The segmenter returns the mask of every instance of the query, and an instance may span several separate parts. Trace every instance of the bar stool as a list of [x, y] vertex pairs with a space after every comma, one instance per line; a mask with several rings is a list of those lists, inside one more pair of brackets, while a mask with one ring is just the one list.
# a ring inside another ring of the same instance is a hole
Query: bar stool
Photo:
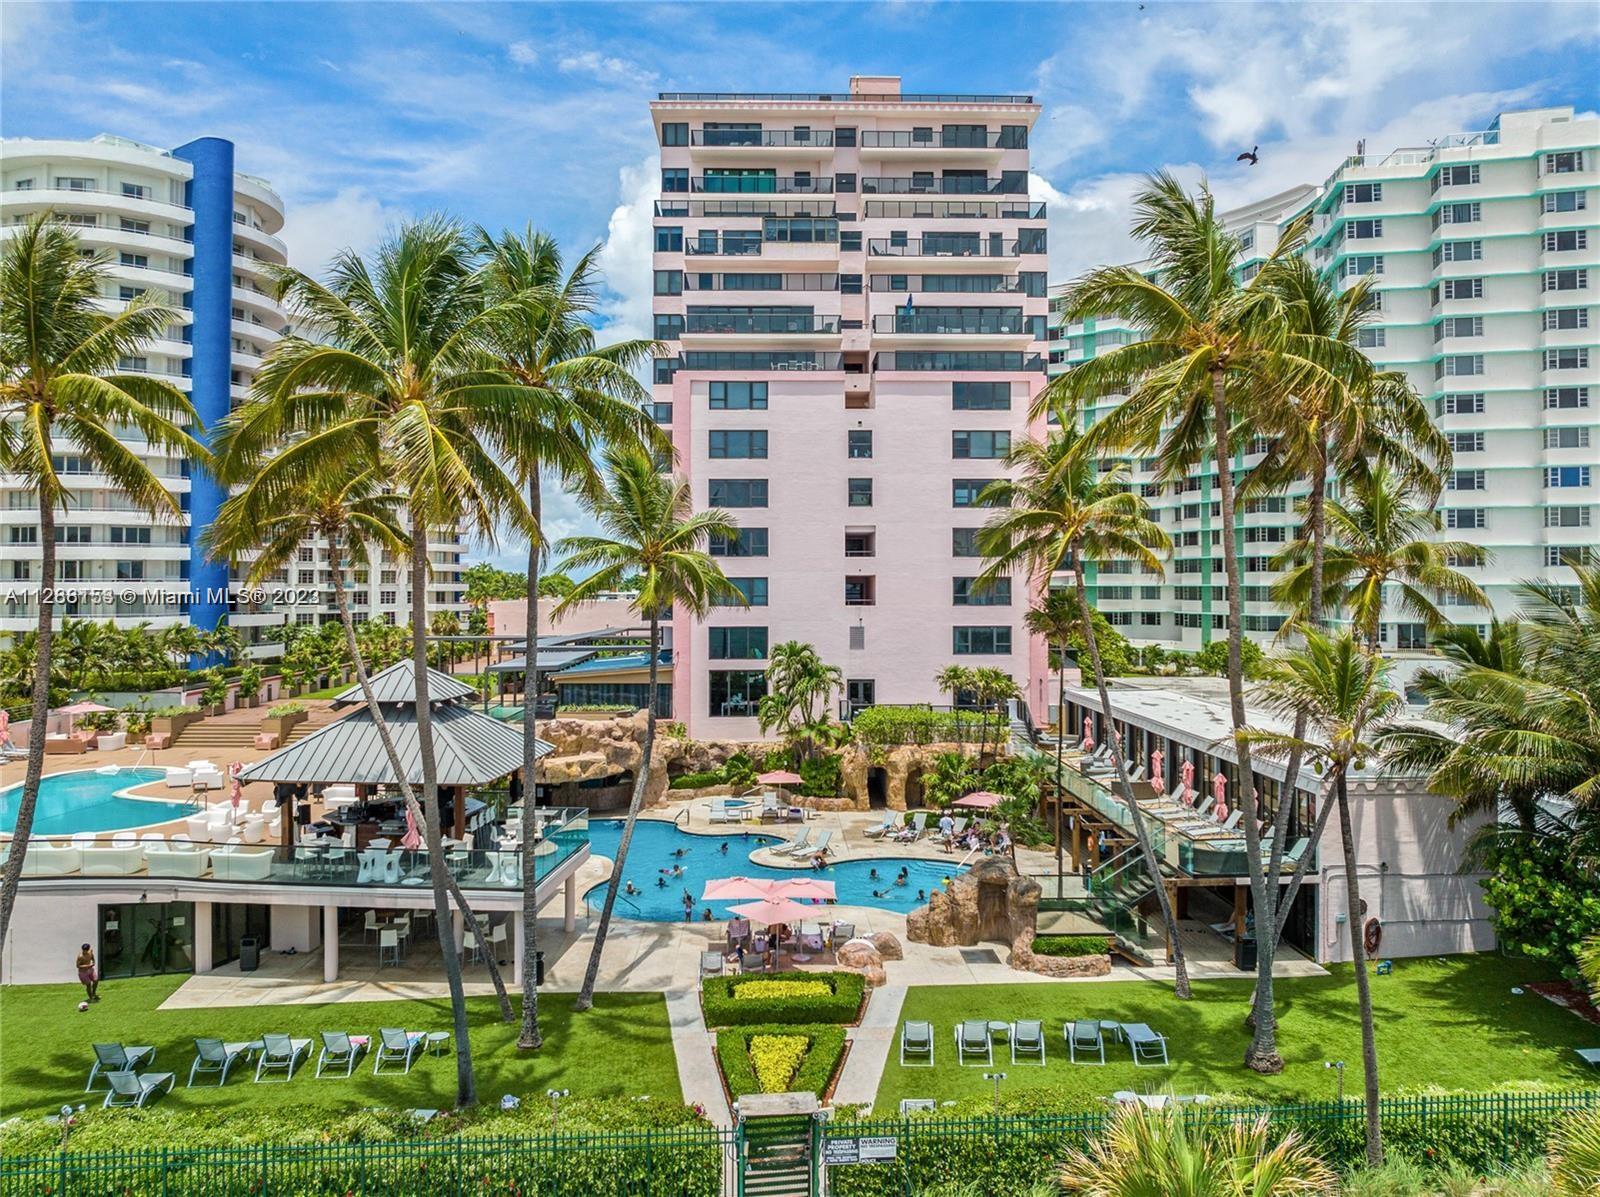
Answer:
[[386, 964], [397, 966], [401, 964], [400, 942], [398, 931], [393, 928], [385, 928], [379, 931], [379, 964], [380, 968]]

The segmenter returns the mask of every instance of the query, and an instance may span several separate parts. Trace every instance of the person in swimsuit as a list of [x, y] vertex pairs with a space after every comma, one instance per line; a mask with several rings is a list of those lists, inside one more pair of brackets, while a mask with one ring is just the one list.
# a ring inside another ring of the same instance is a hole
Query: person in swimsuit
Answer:
[[87, 1001], [98, 1001], [98, 974], [94, 952], [90, 944], [84, 942], [75, 962], [78, 978], [85, 988]]

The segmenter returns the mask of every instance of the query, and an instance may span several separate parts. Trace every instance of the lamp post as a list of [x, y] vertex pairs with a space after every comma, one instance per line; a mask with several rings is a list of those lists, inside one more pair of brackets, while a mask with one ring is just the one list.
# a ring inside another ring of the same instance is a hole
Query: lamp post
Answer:
[[985, 1072], [982, 1077], [987, 1081], [991, 1081], [994, 1086], [994, 1095], [995, 1115], [999, 1116], [1000, 1094], [1000, 1085], [1006, 1078], [1006, 1072], [997, 1072], [989, 1073]]
[[552, 1131], [553, 1135], [558, 1129], [559, 1109], [560, 1100], [571, 1095], [569, 1089], [552, 1089], [547, 1089], [547, 1097], [551, 1099], [552, 1109]]
[[1345, 1066], [1345, 1062], [1341, 1060], [1325, 1062], [1325, 1069], [1335, 1069], [1337, 1074], [1337, 1103], [1343, 1104], [1343, 1078]]

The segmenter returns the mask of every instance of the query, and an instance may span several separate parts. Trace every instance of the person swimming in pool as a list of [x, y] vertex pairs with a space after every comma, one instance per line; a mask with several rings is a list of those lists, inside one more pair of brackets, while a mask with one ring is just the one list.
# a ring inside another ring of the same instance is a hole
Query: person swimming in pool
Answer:
[[906, 887], [909, 883], [909, 876], [908, 869], [903, 867], [897, 875], [893, 884], [897, 887]]
[[658, 889], [666, 889], [668, 884], [666, 876], [659, 876], [657, 882]]
[[869, 868], [869, 879], [876, 881], [880, 879], [876, 867]]
[[883, 899], [887, 897], [889, 892], [888, 888], [883, 890], [876, 890], [872, 891], [874, 898], [879, 899]]
[[719, 850], [722, 855], [727, 855], [729, 851], [729, 845], [727, 841], [721, 842]]
[[687, 855], [687, 848], [680, 847], [674, 850], [673, 855], [675, 858], [681, 859]]
[[630, 879], [625, 883], [624, 891], [627, 895], [634, 896], [638, 895], [640, 892], [634, 883]]
[[674, 865], [671, 870], [671, 874], [675, 879], [684, 876], [685, 871], [682, 865]]
[[918, 901], [923, 902], [927, 901], [927, 896], [925, 890], [919, 889], [917, 896]]

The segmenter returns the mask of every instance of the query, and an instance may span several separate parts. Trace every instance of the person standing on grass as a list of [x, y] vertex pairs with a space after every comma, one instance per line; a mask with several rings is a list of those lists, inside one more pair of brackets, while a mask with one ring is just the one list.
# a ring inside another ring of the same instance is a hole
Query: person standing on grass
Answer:
[[87, 1001], [98, 1001], [98, 974], [94, 951], [89, 943], [83, 943], [76, 959], [75, 964], [79, 981], [84, 985]]

